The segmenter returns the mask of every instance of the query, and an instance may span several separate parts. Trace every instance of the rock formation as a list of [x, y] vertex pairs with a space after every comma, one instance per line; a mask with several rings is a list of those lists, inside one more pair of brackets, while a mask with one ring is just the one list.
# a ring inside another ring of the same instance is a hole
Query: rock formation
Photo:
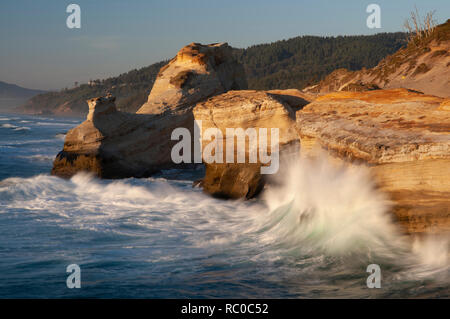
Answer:
[[[273, 93], [248, 90], [250, 91], [232, 91], [211, 98], [198, 104], [193, 110], [195, 119], [202, 122], [202, 131], [213, 127], [219, 129], [222, 133], [223, 138], [218, 142], [222, 145], [227, 145], [229, 136], [226, 135], [226, 128], [240, 128], [244, 130], [251, 128], [260, 129], [267, 129], [267, 147], [272, 153], [271, 128], [278, 129], [279, 139], [278, 152], [282, 153], [284, 148], [300, 142], [295, 127], [295, 114], [294, 109], [298, 109], [308, 103], [303, 97], [296, 95], [296, 90], [277, 91]], [[253, 150], [258, 150], [260, 146], [258, 136], [252, 144], [249, 138], [245, 141], [245, 163], [237, 163], [237, 150], [238, 144], [233, 135], [233, 163], [225, 163], [228, 149], [223, 149], [223, 163], [206, 163], [206, 173], [202, 183], [203, 188], [206, 192], [216, 196], [228, 198], [250, 198], [255, 196], [262, 188], [265, 182], [264, 177], [260, 172], [262, 164], [259, 157], [256, 162], [250, 163], [249, 159], [250, 145]], [[209, 140], [205, 140], [205, 135], [201, 134], [204, 139], [202, 145], [208, 144]]]
[[[226, 128], [268, 128], [268, 148], [270, 148], [270, 128], [279, 128], [279, 136], [280, 148], [298, 141], [298, 135], [295, 129], [295, 111], [308, 103], [298, 91], [279, 91], [271, 93], [241, 90], [243, 91], [232, 91], [211, 98], [194, 106], [176, 108], [160, 114], [134, 114], [121, 112], [116, 110], [113, 97], [101, 97], [88, 100], [90, 110], [85, 122], [67, 133], [64, 148], [56, 157], [52, 173], [59, 176], [69, 177], [80, 171], [90, 171], [102, 178], [116, 178], [148, 176], [159, 170], [178, 166], [172, 161], [171, 154], [172, 147], [178, 142], [171, 140], [171, 133], [176, 128], [187, 128], [193, 137], [194, 120], [201, 120], [203, 131], [208, 128], [215, 127], [221, 130], [225, 136]], [[247, 160], [246, 164], [219, 163], [207, 164], [207, 173], [202, 184], [206, 192], [227, 198], [252, 197], [258, 193], [265, 183], [260, 173], [261, 162], [251, 163]], [[246, 149], [246, 160], [248, 157], [248, 149]], [[203, 147], [209, 142], [204, 140]], [[224, 139], [222, 145], [226, 145], [226, 139]]]
[[192, 132], [194, 123], [192, 109], [196, 103], [212, 95], [222, 93], [230, 89], [246, 89], [246, 83], [243, 69], [234, 59], [231, 54], [231, 48], [226, 44], [217, 44], [209, 45], [191, 44], [184, 48], [180, 52], [167, 66], [163, 67], [155, 83], [148, 100], [139, 110], [137, 115], [116, 110], [113, 97], [88, 99], [89, 113], [85, 122], [67, 133], [64, 148], [56, 157], [52, 171], [55, 175], [68, 177], [82, 170], [90, 171], [103, 178], [113, 178], [149, 176], [156, 171], [174, 166], [170, 156], [172, 146], [177, 142], [171, 140], [171, 132], [178, 127], [186, 127]]
[[438, 231], [450, 231], [450, 113], [445, 109], [448, 102], [441, 98], [421, 94], [402, 89], [361, 92], [337, 92], [320, 97], [297, 113], [297, 125], [301, 139], [301, 152], [314, 157], [316, 146], [327, 150], [337, 158], [351, 162], [362, 163], [369, 166], [381, 190], [387, 193], [395, 203], [394, 210], [398, 219], [406, 228], [408, 232]]
[[57, 156], [54, 162], [52, 173], [59, 176], [69, 177], [80, 171], [89, 171], [103, 178], [110, 178], [141, 177], [148, 176], [161, 169], [173, 167], [170, 155], [171, 149], [174, 143], [171, 139], [172, 130], [177, 127], [185, 127], [192, 130], [193, 124], [192, 110], [181, 110], [154, 115], [142, 114], [134, 114], [117, 111], [113, 97], [100, 97], [88, 100], [89, 112], [86, 120], [80, 125], [67, 133], [63, 149]]
[[167, 110], [171, 110], [185, 106], [190, 106], [208, 97], [232, 90], [247, 89], [247, 84], [243, 67], [235, 61], [232, 55], [232, 49], [228, 44], [224, 43], [206, 45], [202, 45], [198, 43], [191, 43], [179, 51], [176, 57], [160, 70], [151, 92], [146, 103], [136, 112], [140, 114], [156, 114], [161, 113]]

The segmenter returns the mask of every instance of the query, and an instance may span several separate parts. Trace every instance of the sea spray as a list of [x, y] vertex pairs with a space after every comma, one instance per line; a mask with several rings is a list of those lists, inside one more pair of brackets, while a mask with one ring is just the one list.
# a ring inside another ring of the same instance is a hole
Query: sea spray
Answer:
[[430, 235], [420, 238], [415, 238], [413, 242], [413, 251], [420, 259], [423, 264], [430, 266], [440, 267], [449, 265], [449, 257], [450, 238], [442, 235]]
[[269, 188], [264, 197], [270, 212], [264, 227], [268, 228], [264, 237], [267, 241], [274, 240], [292, 246], [307, 244], [310, 248], [322, 250], [329, 254], [339, 254], [359, 251], [368, 253], [373, 250], [382, 251], [387, 249], [393, 245], [397, 245], [402, 239], [389, 214], [389, 202], [385, 195], [378, 191], [367, 169], [363, 166], [347, 166], [331, 163], [325, 156], [321, 156], [316, 159], [299, 158], [283, 163], [288, 166], [277, 178], [283, 181], [277, 183], [277, 187]]
[[399, 225], [394, 221], [389, 198], [378, 189], [368, 168], [363, 165], [350, 165], [334, 160], [322, 152], [314, 159], [299, 156], [284, 162], [285, 168], [276, 178], [275, 187], [270, 187], [263, 196], [268, 208], [267, 214], [255, 218], [259, 221], [256, 232], [261, 243], [291, 254], [297, 250], [296, 256], [335, 256], [332, 260], [336, 271], [342, 271], [342, 267], [357, 270], [359, 263], [378, 263], [391, 270], [395, 269], [396, 273], [391, 277], [393, 281], [434, 279], [441, 282], [443, 286], [448, 285], [450, 265], [449, 260], [450, 236], [446, 234], [416, 236], [403, 234]]

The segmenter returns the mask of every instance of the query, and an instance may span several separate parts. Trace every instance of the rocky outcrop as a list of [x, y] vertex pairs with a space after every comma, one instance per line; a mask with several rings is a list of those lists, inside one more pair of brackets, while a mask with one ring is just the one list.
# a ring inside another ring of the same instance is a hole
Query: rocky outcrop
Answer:
[[[258, 194], [263, 188], [265, 181], [264, 177], [261, 173], [261, 166], [279, 165], [278, 158], [272, 158], [276, 163], [262, 163], [259, 151], [264, 148], [261, 144], [261, 137], [259, 129], [267, 129], [267, 146], [268, 154], [275, 152], [283, 153], [285, 147], [289, 146], [290, 151], [293, 146], [299, 143], [299, 138], [295, 128], [295, 113], [293, 108], [298, 109], [308, 103], [302, 97], [295, 95], [295, 92], [289, 90], [272, 93], [261, 91], [233, 91], [213, 97], [204, 102], [197, 104], [193, 111], [196, 121], [201, 121], [203, 134], [207, 129], [215, 128], [221, 131], [222, 137], [215, 139], [223, 146], [222, 163], [209, 163], [204, 159], [206, 167], [206, 173], [202, 183], [204, 191], [218, 197], [233, 198], [251, 198]], [[239, 128], [243, 130], [254, 129], [257, 135], [253, 141], [247, 135], [244, 146], [239, 145], [234, 135], [227, 135], [227, 129]], [[245, 152], [245, 163], [237, 162], [238, 147]], [[227, 152], [232, 152], [233, 163], [226, 163]], [[250, 153], [256, 150], [257, 156], [256, 161], [250, 162]], [[278, 141], [273, 140], [272, 132], [273, 128], [278, 130]], [[203, 138], [202, 143], [204, 147], [210, 142], [209, 138], [204, 138], [208, 135], [202, 134]], [[234, 148], [230, 149], [225, 147], [231, 138]]]
[[[261, 172], [261, 166], [272, 167], [270, 162], [262, 164], [258, 150], [260, 128], [267, 130], [267, 157], [272, 155], [272, 146], [276, 145], [277, 151], [282, 154], [287, 146], [299, 146], [299, 139], [295, 127], [295, 111], [309, 103], [293, 91], [277, 91], [273, 93], [241, 90], [228, 92], [208, 99], [193, 106], [168, 110], [161, 114], [131, 114], [118, 111], [115, 107], [113, 97], [94, 98], [88, 101], [90, 110], [85, 122], [67, 133], [63, 151], [59, 153], [54, 162], [53, 174], [65, 177], [69, 177], [80, 171], [90, 171], [100, 177], [107, 178], [139, 177], [148, 176], [159, 170], [176, 166], [171, 157], [171, 150], [176, 142], [171, 139], [172, 131], [176, 128], [187, 128], [194, 137], [194, 121], [201, 124], [202, 134], [209, 128], [216, 128], [222, 132], [223, 138], [216, 139], [223, 147], [223, 163], [206, 163], [206, 175], [201, 184], [205, 191], [215, 196], [227, 198], [251, 198], [258, 194], [265, 184], [265, 180]], [[227, 164], [227, 129], [244, 129], [253, 128], [257, 131], [256, 140], [251, 143], [249, 139], [245, 141], [245, 163], [236, 163], [239, 144], [237, 140], [232, 149], [236, 160]], [[278, 141], [272, 143], [272, 128], [278, 129]], [[249, 155], [255, 148], [257, 152], [256, 162], [251, 162]], [[203, 151], [211, 141], [203, 135]], [[195, 148], [192, 140], [191, 150]]]
[[167, 110], [171, 110], [185, 106], [190, 106], [208, 97], [232, 90], [247, 89], [247, 84], [243, 67], [232, 57], [232, 49], [227, 43], [223, 43], [204, 45], [197, 43], [191, 43], [179, 51], [176, 57], [160, 70], [147, 102], [136, 112], [142, 114], [156, 114], [161, 113]]
[[215, 94], [222, 93], [230, 89], [246, 89], [246, 82], [242, 67], [232, 58], [231, 49], [227, 44], [214, 44], [210, 45], [192, 44], [182, 49], [170, 63], [162, 68], [147, 101], [136, 114], [121, 112], [116, 109], [113, 96], [101, 97], [88, 100], [89, 110], [86, 121], [79, 126], [71, 130], [67, 134], [63, 149], [57, 156], [54, 162], [52, 173], [59, 176], [69, 177], [79, 171], [90, 171], [100, 177], [107, 178], [137, 177], [148, 176], [159, 170], [176, 166], [171, 159], [171, 148], [177, 142], [170, 139], [174, 128], [183, 127], [193, 133], [194, 121], [192, 110], [196, 103]]
[[336, 158], [355, 163], [361, 163], [369, 166], [381, 190], [389, 194], [394, 203], [394, 211], [398, 219], [410, 233], [428, 231], [435, 232], [450, 231], [450, 184], [448, 180], [450, 173], [450, 114], [446, 107], [447, 101], [441, 98], [421, 94], [403, 89], [362, 92], [337, 92], [320, 97], [297, 113], [297, 125], [301, 140], [301, 152], [314, 157], [318, 148], [325, 149]]
[[193, 126], [192, 110], [182, 110], [156, 115], [134, 114], [117, 111], [114, 102], [115, 98], [110, 96], [96, 98], [88, 100], [89, 112], [86, 120], [80, 125], [67, 133], [63, 149], [57, 156], [54, 162], [52, 174], [64, 177], [69, 177], [80, 171], [89, 171], [100, 177], [105, 178], [143, 177], [148, 176], [161, 169], [169, 168], [173, 166], [170, 155], [171, 149], [175, 142], [171, 140], [172, 130], [177, 127], [185, 127], [192, 130]]

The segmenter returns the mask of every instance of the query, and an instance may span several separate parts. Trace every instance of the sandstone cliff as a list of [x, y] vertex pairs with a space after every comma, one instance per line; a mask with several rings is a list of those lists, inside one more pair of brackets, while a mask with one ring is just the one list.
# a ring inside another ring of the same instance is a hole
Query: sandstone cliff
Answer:
[[320, 97], [297, 113], [297, 125], [301, 139], [301, 153], [314, 156], [318, 147], [325, 149], [336, 158], [369, 166], [381, 190], [389, 194], [395, 203], [394, 211], [399, 220], [409, 232], [438, 231], [450, 231], [450, 114], [446, 108], [448, 102], [441, 98], [420, 94], [402, 89], [363, 92], [337, 92]]
[[202, 45], [198, 43], [191, 43], [179, 51], [176, 57], [160, 70], [147, 102], [136, 112], [140, 114], [155, 114], [185, 106], [191, 106], [197, 102], [211, 96], [223, 93], [229, 90], [246, 89], [247, 85], [243, 66], [237, 63], [232, 55], [232, 49], [229, 45], [225, 43], [206, 45]]
[[116, 109], [113, 97], [100, 97], [88, 100], [89, 112], [86, 120], [82, 124], [68, 132], [66, 136], [63, 150], [57, 155], [53, 165], [52, 174], [64, 177], [69, 177], [80, 171], [89, 171], [102, 178], [110, 178], [141, 177], [148, 176], [161, 169], [172, 167], [172, 163], [170, 155], [171, 149], [174, 144], [170, 137], [173, 129], [177, 127], [186, 127], [192, 130], [193, 122], [192, 112], [188, 110], [183, 110], [154, 115], [146, 114], [136, 114], [121, 112]]
[[[225, 163], [228, 149], [223, 149], [223, 163], [206, 163], [206, 173], [202, 183], [203, 189], [213, 195], [228, 198], [251, 198], [258, 194], [262, 189], [265, 183], [264, 177], [261, 173], [261, 166], [278, 165], [278, 158], [276, 163], [261, 163], [259, 152], [262, 148], [260, 141], [259, 129], [267, 130], [267, 153], [280, 152], [274, 156], [283, 155], [285, 146], [294, 147], [299, 144], [299, 137], [295, 129], [295, 111], [308, 103], [298, 90], [279, 91], [233, 91], [211, 98], [204, 102], [198, 104], [193, 110], [195, 119], [202, 122], [202, 131], [213, 127], [219, 129], [222, 133], [222, 138], [218, 142], [222, 145], [229, 143], [230, 136], [226, 135], [226, 128], [256, 129], [255, 139], [252, 143], [248, 134], [243, 145], [239, 146], [233, 134], [231, 138], [233, 145], [232, 153], [233, 163]], [[245, 163], [237, 163], [237, 157], [238, 147], [245, 152]], [[277, 129], [278, 141], [272, 142], [271, 128]], [[255, 152], [255, 160], [252, 164], [249, 153]], [[210, 143], [202, 133], [204, 139], [203, 144]]]

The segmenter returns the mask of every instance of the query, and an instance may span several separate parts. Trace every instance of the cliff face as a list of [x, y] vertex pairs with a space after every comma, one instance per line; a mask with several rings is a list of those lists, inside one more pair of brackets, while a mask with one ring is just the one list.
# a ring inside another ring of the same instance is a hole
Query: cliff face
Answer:
[[80, 125], [67, 133], [63, 150], [57, 155], [53, 165], [52, 174], [64, 177], [69, 177], [80, 171], [89, 171], [102, 178], [110, 178], [141, 177], [148, 176], [160, 169], [169, 168], [173, 165], [170, 155], [171, 149], [175, 142], [171, 140], [172, 130], [177, 127], [186, 127], [192, 130], [193, 124], [192, 112], [188, 110], [181, 110], [177, 112], [169, 112], [163, 115], [136, 114], [121, 112], [116, 109], [113, 97], [99, 97], [87, 101], [89, 106], [89, 113], [86, 120]]
[[[251, 198], [258, 194], [262, 189], [265, 183], [264, 177], [261, 173], [261, 166], [265, 166], [268, 171], [276, 171], [278, 167], [278, 158], [273, 157], [269, 163], [262, 163], [260, 154], [261, 150], [275, 156], [283, 155], [287, 146], [299, 148], [299, 137], [295, 129], [295, 110], [302, 107], [308, 102], [299, 95], [297, 90], [277, 91], [270, 92], [250, 91], [232, 91], [216, 96], [198, 104], [193, 111], [195, 119], [202, 122], [202, 132], [212, 128], [220, 130], [222, 137], [217, 139], [219, 145], [226, 146], [231, 142], [232, 149], [224, 147], [222, 157], [223, 163], [209, 163], [204, 159], [206, 167], [206, 173], [201, 186], [206, 192], [216, 196], [230, 198]], [[239, 128], [246, 132], [247, 128], [255, 131], [254, 140], [251, 140], [251, 132], [245, 135], [244, 145], [238, 145], [237, 138], [227, 135], [227, 129], [234, 129]], [[261, 144], [261, 130], [266, 130], [267, 144]], [[238, 150], [245, 154], [244, 164], [238, 162]], [[231, 152], [233, 161], [226, 164], [227, 152]], [[202, 145], [206, 145], [211, 142], [203, 133], [203, 140]], [[274, 139], [272, 128], [277, 130], [277, 140]], [[253, 151], [255, 161], [250, 161], [250, 155]]]
[[363, 69], [359, 71], [351, 71], [344, 69], [339, 69], [334, 71], [318, 84], [304, 90], [319, 93], [327, 93], [335, 91], [362, 91], [380, 88], [388, 89], [393, 88], [404, 88], [416, 90], [424, 93], [444, 97], [450, 97], [450, 19], [447, 22], [437, 27], [433, 34], [427, 38], [416, 44], [411, 43], [406, 47], [387, 57], [380, 62], [376, 67], [369, 69]]
[[387, 193], [395, 203], [394, 212], [399, 220], [409, 232], [438, 231], [450, 231], [450, 184], [448, 180], [450, 173], [450, 114], [446, 108], [448, 101], [441, 98], [420, 94], [402, 89], [362, 92], [337, 92], [320, 97], [297, 113], [297, 125], [301, 140], [302, 153], [315, 157], [317, 148], [326, 149], [333, 157], [347, 162], [364, 164], [369, 166], [381, 190]]

